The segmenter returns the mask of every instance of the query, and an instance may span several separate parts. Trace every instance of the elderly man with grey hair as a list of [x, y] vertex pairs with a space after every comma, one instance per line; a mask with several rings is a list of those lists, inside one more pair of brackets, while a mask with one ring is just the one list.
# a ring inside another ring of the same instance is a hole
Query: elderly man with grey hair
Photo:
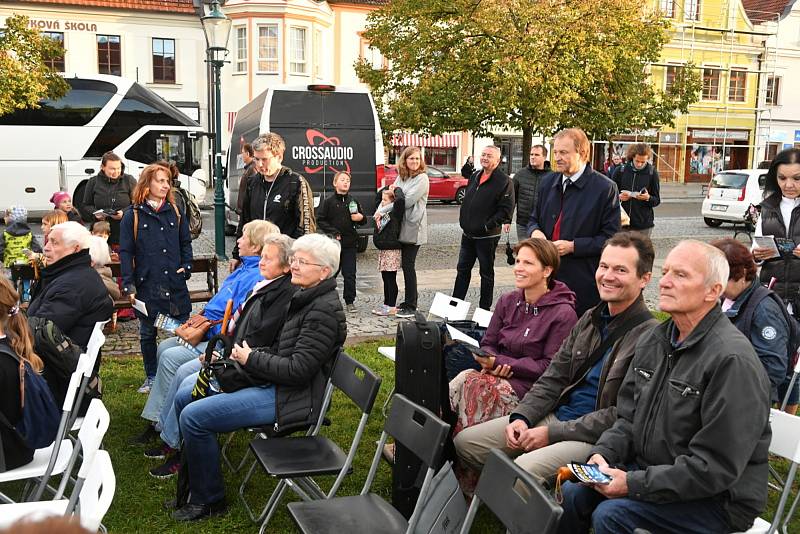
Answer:
[[661, 310], [670, 314], [670, 319], [640, 338], [617, 400], [617, 421], [595, 444], [588, 460], [611, 478], [609, 483], [584, 485], [569, 483], [564, 486], [564, 512], [558, 531], [564, 533], [588, 533], [591, 526], [596, 534], [632, 532], [638, 527], [653, 532], [695, 533], [724, 533], [748, 530], [767, 502], [770, 389], [768, 378], [748, 339], [723, 314], [718, 303], [729, 276], [725, 254], [706, 243], [689, 240], [680, 243], [666, 256], [659, 285]]
[[96, 322], [105, 321], [111, 318], [114, 308], [113, 302], [100, 276], [92, 266], [89, 250], [91, 235], [88, 230], [77, 222], [71, 221], [55, 225], [52, 229], [44, 249], [44, 257], [47, 265], [41, 272], [41, 278], [32, 290], [32, 299], [28, 309], [28, 316], [45, 318], [53, 321], [66, 336], [85, 350]]

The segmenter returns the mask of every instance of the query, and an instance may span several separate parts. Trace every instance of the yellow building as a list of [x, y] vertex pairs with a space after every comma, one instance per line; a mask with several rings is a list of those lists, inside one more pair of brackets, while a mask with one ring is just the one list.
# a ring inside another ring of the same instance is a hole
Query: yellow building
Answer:
[[758, 134], [756, 123], [758, 94], [766, 89], [761, 82], [763, 72], [769, 67], [763, 54], [765, 33], [755, 29], [739, 0], [655, 0], [656, 6], [672, 24], [672, 39], [663, 49], [661, 62], [651, 66], [652, 82], [668, 91], [678, 71], [690, 62], [699, 70], [703, 83], [700, 100], [691, 106], [688, 113], [676, 117], [674, 126], [627, 136], [620, 136], [614, 147], [615, 151], [622, 151], [627, 143], [638, 140], [650, 142], [656, 152], [658, 170], [663, 181], [706, 182], [714, 172], [725, 169], [748, 168], [755, 165]]

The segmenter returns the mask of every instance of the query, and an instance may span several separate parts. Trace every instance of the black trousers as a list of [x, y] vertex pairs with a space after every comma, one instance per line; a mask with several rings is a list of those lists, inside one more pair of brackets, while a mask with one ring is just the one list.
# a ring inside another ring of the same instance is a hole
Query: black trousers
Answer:
[[471, 272], [476, 260], [479, 262], [480, 284], [480, 307], [487, 310], [491, 309], [493, 298], [495, 253], [500, 237], [480, 239], [475, 239], [462, 235], [461, 245], [457, 267], [457, 273], [452, 296], [463, 300], [469, 287], [471, 276]]
[[412, 244], [402, 244], [401, 253], [401, 266], [403, 271], [405, 288], [404, 289], [404, 302], [400, 305], [403, 307], [409, 307], [413, 309], [417, 308], [418, 301], [417, 280], [415, 268], [416, 259], [420, 246]]
[[356, 296], [357, 248], [353, 247], [342, 247], [340, 254], [340, 269], [344, 280], [343, 289], [343, 295], [345, 304], [350, 304], [354, 302]]

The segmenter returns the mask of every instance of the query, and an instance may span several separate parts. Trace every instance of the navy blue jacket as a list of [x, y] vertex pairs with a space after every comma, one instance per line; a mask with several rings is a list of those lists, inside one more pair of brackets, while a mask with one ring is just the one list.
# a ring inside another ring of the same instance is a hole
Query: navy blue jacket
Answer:
[[[188, 314], [192, 309], [186, 281], [191, 275], [192, 253], [191, 237], [187, 219], [182, 213], [179, 221], [173, 205], [165, 202], [156, 213], [148, 203], [134, 205], [126, 208], [120, 226], [120, 259], [124, 294], [136, 293], [136, 298], [146, 303], [149, 319], [155, 319], [157, 313], [178, 317]], [[136, 240], [133, 232], [134, 210], [138, 211], [138, 228]], [[181, 268], [186, 270], [180, 274], [176, 271]]]
[[[576, 312], [579, 317], [588, 309], [598, 304], [600, 300], [595, 281], [595, 276], [602, 248], [606, 240], [620, 230], [621, 216], [617, 188], [613, 181], [587, 165], [579, 179], [567, 187], [563, 197], [563, 213], [559, 239], [574, 242], [574, 252], [561, 257], [560, 267], [555, 278], [565, 283], [577, 296]], [[538, 229], [551, 239], [555, 224], [562, 209], [562, 173], [553, 173], [542, 178], [537, 202], [530, 217], [527, 229], [528, 235]]]

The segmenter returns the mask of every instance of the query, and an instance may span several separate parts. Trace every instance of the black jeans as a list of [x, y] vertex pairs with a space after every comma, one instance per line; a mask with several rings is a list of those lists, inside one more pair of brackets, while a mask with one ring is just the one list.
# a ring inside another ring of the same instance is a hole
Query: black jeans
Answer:
[[401, 266], [403, 271], [405, 288], [404, 289], [404, 301], [400, 306], [416, 309], [418, 301], [417, 280], [415, 268], [415, 264], [420, 245], [408, 244], [402, 244], [401, 253]]
[[479, 306], [484, 309], [490, 310], [493, 299], [495, 253], [500, 237], [480, 239], [475, 239], [462, 235], [461, 244], [457, 266], [457, 273], [452, 296], [459, 299], [464, 299], [470, 284], [471, 272], [477, 258], [479, 265], [479, 269], [481, 282], [480, 287], [480, 299]]
[[343, 289], [343, 297], [346, 305], [353, 303], [356, 297], [356, 276], [357, 268], [356, 264], [357, 252], [357, 248], [342, 247], [340, 254], [340, 269], [344, 280]]
[[397, 272], [395, 271], [381, 271], [382, 281], [383, 279], [384, 299], [384, 304], [390, 307], [395, 307], [399, 291], [396, 278]]

